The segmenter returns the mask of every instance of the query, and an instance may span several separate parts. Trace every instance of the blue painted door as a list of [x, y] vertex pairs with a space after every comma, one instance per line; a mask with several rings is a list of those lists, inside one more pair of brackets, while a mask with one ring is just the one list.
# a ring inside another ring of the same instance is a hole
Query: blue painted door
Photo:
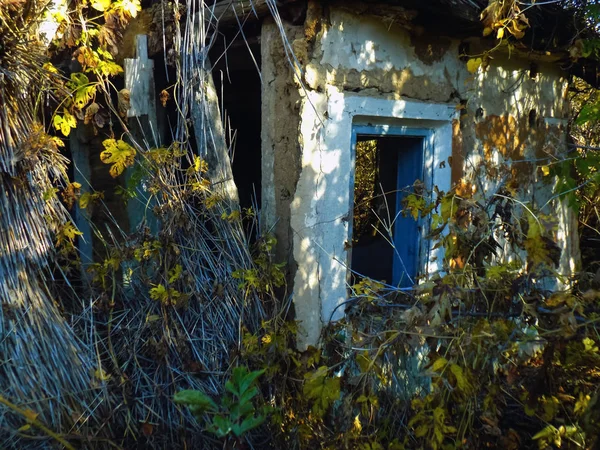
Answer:
[[[365, 232], [355, 235], [352, 228], [353, 243], [350, 263], [353, 273], [352, 277], [367, 277], [388, 283], [393, 286], [412, 287], [420, 270], [421, 229], [422, 221], [416, 221], [410, 216], [405, 218], [401, 213], [403, 199], [414, 191], [413, 185], [416, 180], [425, 181], [424, 157], [431, 150], [432, 140], [432, 131], [427, 129], [370, 125], [354, 125], [353, 130], [352, 143], [353, 155], [356, 160], [358, 141], [377, 140], [378, 185], [387, 193], [379, 197], [385, 197], [385, 204], [391, 216], [380, 214], [384, 221], [394, 220], [391, 230], [392, 247], [387, 237], [376, 236], [369, 239], [363, 238]], [[354, 176], [351, 187], [354, 194]], [[357, 207], [353, 200], [351, 208]]]

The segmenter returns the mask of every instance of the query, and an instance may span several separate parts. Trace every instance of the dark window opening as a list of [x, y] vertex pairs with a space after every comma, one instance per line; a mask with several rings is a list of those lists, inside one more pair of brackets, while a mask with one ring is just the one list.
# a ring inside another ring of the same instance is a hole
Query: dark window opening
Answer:
[[358, 135], [356, 139], [351, 263], [352, 277], [351, 284], [355, 283], [362, 277], [366, 277], [400, 287], [412, 286], [419, 269], [419, 255], [420, 243], [419, 224], [411, 217], [403, 217], [402, 212], [402, 200], [412, 192], [415, 181], [423, 179], [423, 169], [424, 137]]

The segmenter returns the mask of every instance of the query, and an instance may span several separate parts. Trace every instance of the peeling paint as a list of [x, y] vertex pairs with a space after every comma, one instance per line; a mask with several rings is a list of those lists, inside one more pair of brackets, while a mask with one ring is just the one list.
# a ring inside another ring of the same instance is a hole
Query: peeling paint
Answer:
[[526, 124], [520, 123], [512, 115], [506, 114], [502, 116], [492, 115], [487, 117], [481, 122], [476, 125], [476, 135], [483, 145], [485, 157], [487, 161], [491, 161], [494, 151], [499, 152], [504, 158], [521, 159], [524, 155], [526, 142], [529, 136]]
[[452, 43], [450, 39], [429, 34], [430, 33], [422, 33], [418, 35], [411, 33], [411, 44], [414, 48], [416, 56], [423, 62], [428, 65], [431, 65], [436, 62], [441, 61], [446, 53], [450, 50]]

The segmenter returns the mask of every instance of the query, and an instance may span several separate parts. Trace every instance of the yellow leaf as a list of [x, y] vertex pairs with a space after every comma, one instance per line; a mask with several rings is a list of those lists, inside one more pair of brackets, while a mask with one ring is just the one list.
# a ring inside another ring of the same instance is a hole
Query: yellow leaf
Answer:
[[175, 282], [180, 278], [183, 271], [183, 267], [179, 264], [177, 264], [174, 268], [168, 271], [168, 272], [169, 279], [168, 280], [170, 284]]
[[456, 379], [457, 387], [460, 391], [465, 392], [470, 392], [471, 386], [465, 375], [465, 374], [462, 368], [456, 364], [451, 364], [450, 369], [452, 373]]
[[69, 111], [65, 108], [63, 111], [63, 120], [66, 121], [71, 128], [76, 128], [77, 124], [77, 122], [76, 117], [69, 113]]
[[151, 289], [150, 288], [149, 295], [150, 293], [150, 298], [154, 300], [163, 301], [168, 298], [168, 292], [164, 285], [160, 284], [159, 284], [155, 287]]
[[106, 164], [112, 164], [109, 173], [114, 179], [124, 171], [126, 167], [131, 167], [134, 163], [134, 159], [136, 152], [134, 148], [122, 140], [108, 139], [102, 142], [105, 149], [100, 155], [101, 161]]
[[194, 159], [193, 171], [196, 172], [204, 172], [208, 171], [208, 166], [207, 162], [198, 156], [195, 156]]
[[497, 32], [497, 39], [502, 39], [504, 35], [504, 28], [499, 28]]
[[415, 435], [418, 439], [419, 438], [423, 437], [428, 434], [429, 431], [429, 427], [426, 425], [428, 424], [420, 424], [415, 430]]
[[23, 426], [18, 429], [17, 431], [22, 432], [29, 430], [31, 427], [31, 425], [29, 424], [27, 424]]
[[472, 58], [468, 60], [467, 65], [467, 69], [470, 73], [474, 73], [473, 74], [477, 72], [481, 66], [483, 62], [481, 58]]
[[493, 31], [491, 27], [485, 27], [483, 31], [483, 35], [484, 37], [490, 35], [492, 32]]
[[550, 173], [550, 169], [548, 165], [543, 165], [545, 166], [541, 166], [541, 169], [543, 176], [548, 176]]
[[448, 362], [446, 358], [440, 357], [434, 362], [432, 366], [432, 370], [435, 372], [439, 372], [440, 371], [446, 366]]
[[151, 323], [160, 320], [161, 317], [158, 315], [148, 315], [146, 318], [146, 322]]
[[103, 381], [108, 381], [111, 377], [111, 375], [106, 372], [100, 367], [94, 371], [94, 375], [98, 380]]
[[66, 21], [67, 19], [67, 15], [62, 11], [59, 10], [52, 12], [50, 15], [55, 22], [59, 24]]
[[64, 136], [69, 136], [71, 129], [71, 128], [67, 122], [63, 120], [60, 124], [60, 128], [61, 132]]
[[357, 416], [354, 419], [354, 424], [353, 422], [354, 428], [355, 430], [360, 433], [362, 430], [362, 425], [359, 418], [359, 415], [355, 415]]
[[591, 399], [590, 395], [585, 394], [581, 391], [579, 394], [579, 399], [576, 401], [574, 411], [575, 414], [582, 414], [586, 410]]
[[109, 8], [111, 4], [111, 0], [92, 0], [91, 4], [92, 8], [102, 12]]
[[141, 9], [141, 5], [139, 0], [120, 0], [115, 3], [115, 8], [121, 10], [127, 16], [134, 18], [138, 15], [137, 14]]
[[76, 229], [72, 222], [67, 222], [62, 228], [59, 234], [63, 237], [67, 238], [70, 242], [74, 240], [76, 236], [83, 235], [83, 233]]
[[43, 66], [43, 69], [47, 71], [48, 72], [57, 74], [58, 73], [58, 69], [51, 63], [50, 62], [46, 62]]
[[84, 192], [79, 199], [79, 207], [82, 209], [86, 209], [91, 199], [91, 194], [88, 192]]
[[36, 420], [39, 415], [39, 413], [37, 413], [34, 411], [30, 409], [27, 409], [23, 411], [23, 414], [28, 422], [30, 422], [30, 423]]
[[55, 136], [54, 136], [51, 138], [54, 144], [58, 147], [64, 147], [65, 145], [63, 140]]

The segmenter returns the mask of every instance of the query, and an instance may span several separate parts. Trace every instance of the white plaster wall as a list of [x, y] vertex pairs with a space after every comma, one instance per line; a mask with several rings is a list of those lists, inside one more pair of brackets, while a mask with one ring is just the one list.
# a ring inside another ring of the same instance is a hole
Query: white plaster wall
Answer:
[[385, 26], [378, 20], [374, 18], [354, 15], [345, 11], [333, 10], [331, 14], [331, 25], [323, 34], [321, 41], [322, 54], [321, 63], [329, 65], [334, 68], [353, 69], [360, 71], [371, 71], [378, 68], [386, 70], [410, 68], [414, 76], [428, 75], [432, 77], [432, 81], [442, 81], [444, 77], [444, 69], [451, 73], [457, 73], [461, 72], [462, 63], [450, 55], [458, 53], [458, 41], [453, 42], [451, 50], [441, 60], [433, 65], [428, 65], [418, 59], [410, 41], [410, 37], [407, 31], [400, 28], [390, 28]]
[[[541, 65], [537, 77], [529, 78], [529, 62], [495, 59], [485, 73], [470, 74], [459, 57], [458, 41], [450, 41], [447, 53], [426, 62], [419, 58], [408, 31], [397, 28], [390, 29], [374, 19], [334, 9], [330, 10], [330, 19], [318, 37], [311, 58], [306, 54], [304, 100], [301, 109], [300, 141], [302, 145], [302, 170], [291, 207], [291, 226], [293, 234], [293, 256], [298, 268], [294, 278], [293, 294], [297, 318], [300, 322], [299, 346], [316, 345], [324, 323], [342, 317], [347, 296], [347, 257], [343, 243], [350, 241], [352, 156], [351, 147], [352, 124], [365, 121], [431, 128], [435, 130], [434, 159], [425, 162], [434, 169], [432, 183], [447, 191], [451, 183], [451, 169], [447, 159], [452, 153], [452, 120], [459, 117], [458, 103], [460, 98], [467, 103], [466, 116], [460, 117], [466, 128], [465, 175], [474, 167], [483, 154], [482, 145], [475, 136], [475, 111], [480, 108], [488, 115], [511, 114], [527, 120], [530, 109], [535, 108], [539, 117], [547, 122], [560, 121], [569, 114], [564, 101], [568, 83], [556, 67]], [[427, 270], [435, 272], [442, 255], [430, 253]], [[560, 210], [563, 238], [570, 219], [568, 211]], [[494, 190], [497, 180], [488, 180], [484, 189]], [[497, 150], [493, 157], [498, 164], [505, 163]], [[349, 86], [359, 92], [343, 91]], [[545, 187], [544, 195], [549, 198], [549, 189]], [[443, 99], [432, 104], [431, 98]]]
[[540, 65], [538, 75], [531, 78], [527, 62], [506, 58], [499, 56], [497, 61], [492, 63], [485, 71], [481, 69], [475, 74], [471, 76], [466, 86], [466, 94], [471, 102], [482, 107], [487, 115], [501, 115], [509, 111], [512, 115], [527, 117], [531, 109], [536, 109], [539, 116], [551, 119], [559, 119], [568, 118], [568, 105], [565, 101], [569, 84], [567, 77], [563, 75], [557, 67], [547, 64]]

